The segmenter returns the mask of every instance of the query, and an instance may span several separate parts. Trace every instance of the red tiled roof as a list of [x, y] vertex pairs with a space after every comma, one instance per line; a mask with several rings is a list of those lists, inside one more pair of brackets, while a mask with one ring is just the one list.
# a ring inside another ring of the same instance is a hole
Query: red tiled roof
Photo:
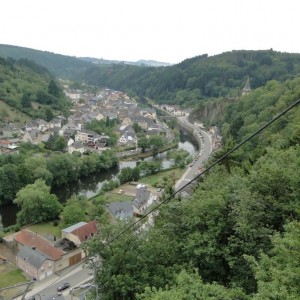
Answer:
[[72, 235], [73, 234], [79, 238], [81, 242], [86, 240], [97, 232], [96, 221], [94, 220], [89, 223], [85, 224], [82, 226], [72, 231]]
[[48, 256], [55, 261], [60, 259], [63, 256], [64, 252], [60, 249], [54, 246], [48, 241], [37, 234], [29, 230], [25, 229], [23, 229], [16, 235], [15, 240], [19, 243], [26, 246], [31, 247], [36, 247], [37, 250]]

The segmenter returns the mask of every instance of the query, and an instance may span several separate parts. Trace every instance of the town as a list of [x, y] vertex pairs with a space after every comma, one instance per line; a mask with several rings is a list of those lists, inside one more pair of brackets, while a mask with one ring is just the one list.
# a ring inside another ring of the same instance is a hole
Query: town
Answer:
[[[54, 136], [63, 138], [66, 147], [61, 150], [70, 154], [78, 151], [81, 155], [85, 153], [102, 153], [112, 147], [118, 149], [118, 157], [134, 155], [142, 152], [142, 148], [138, 147], [138, 136], [136, 132], [137, 126], [147, 138], [154, 136], [164, 136], [167, 142], [171, 143], [174, 137], [173, 133], [167, 125], [158, 119], [155, 109], [147, 107], [140, 107], [135, 99], [131, 99], [125, 93], [108, 89], [103, 89], [96, 93], [84, 92], [80, 90], [72, 90], [65, 84], [65, 94], [73, 102], [69, 117], [57, 116], [48, 122], [41, 119], [32, 120], [23, 124], [12, 123], [1, 128], [0, 149], [2, 154], [13, 153], [18, 153], [21, 142], [36, 145], [46, 144]], [[82, 246], [85, 242], [99, 232], [95, 221], [87, 222], [81, 222], [62, 229], [58, 239], [55, 235], [38, 233], [26, 228], [4, 237], [3, 241], [6, 248], [6, 257], [2, 256], [3, 261], [9, 260], [24, 272], [26, 276], [34, 282], [42, 282], [56, 277], [86, 259], [86, 254]], [[132, 200], [128, 201], [117, 201], [106, 204], [105, 209], [110, 215], [112, 220], [128, 220], [140, 217], [160, 201], [163, 189], [157, 189], [139, 182], [130, 184], [126, 191], [119, 189], [118, 194], [131, 196]], [[178, 123], [192, 131], [201, 146], [201, 153], [206, 152], [196, 160], [196, 158], [176, 185], [178, 190], [187, 181], [192, 179], [212, 151], [211, 142], [219, 140], [219, 136], [213, 132], [213, 127], [208, 134], [203, 129], [203, 124], [190, 124], [187, 119], [189, 113], [174, 105], [160, 105], [154, 108], [165, 111], [167, 115], [178, 118]], [[100, 133], [86, 129], [87, 124], [95, 120], [98, 121], [113, 122], [118, 137], [115, 145], [110, 144], [108, 134]], [[144, 224], [137, 229], [137, 233], [150, 228], [153, 224], [153, 218], [152, 213]], [[20, 293], [25, 289], [21, 285]], [[36, 286], [33, 293], [37, 293]], [[41, 290], [42, 285], [37, 285]], [[187, 193], [183, 190], [182, 195]]]

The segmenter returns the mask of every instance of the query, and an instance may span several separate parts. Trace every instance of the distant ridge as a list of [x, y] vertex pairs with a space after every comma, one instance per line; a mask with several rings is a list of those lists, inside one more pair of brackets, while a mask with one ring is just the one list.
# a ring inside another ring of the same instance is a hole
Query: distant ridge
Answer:
[[92, 64], [81, 60], [75, 57], [58, 54], [47, 51], [37, 50], [29, 48], [17, 46], [8, 45], [4, 44], [0, 44], [0, 57], [7, 58], [12, 58], [16, 60], [22, 59], [24, 58], [33, 61], [42, 66], [46, 68], [54, 75], [60, 77], [67, 77], [73, 79], [78, 77], [82, 72], [86, 70], [92, 66]]
[[80, 59], [84, 61], [96, 64], [124, 64], [140, 66], [158, 67], [167, 66], [171, 66], [171, 64], [166, 62], [161, 62], [153, 60], [144, 60], [142, 59], [135, 62], [128, 61], [110, 60], [106, 60], [102, 58], [101, 59], [97, 58], [87, 57], [77, 57]]

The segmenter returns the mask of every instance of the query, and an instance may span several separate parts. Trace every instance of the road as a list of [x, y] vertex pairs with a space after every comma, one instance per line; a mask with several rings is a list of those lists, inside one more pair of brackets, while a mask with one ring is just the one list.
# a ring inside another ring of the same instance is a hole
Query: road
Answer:
[[194, 128], [194, 131], [198, 137], [199, 138], [201, 139], [201, 146], [200, 151], [198, 155], [194, 160], [192, 164], [191, 164], [183, 175], [176, 183], [174, 188], [176, 192], [177, 191], [179, 190], [194, 178], [200, 171], [204, 164], [208, 159], [212, 152], [212, 145], [211, 136], [205, 131], [201, 129], [196, 128], [193, 124], [189, 123], [186, 118], [181, 118], [181, 119], [185, 124], [191, 128]]
[[[67, 299], [67, 300], [72, 298], [70, 294], [70, 288], [69, 288], [62, 292], [63, 297], [59, 297], [57, 293], [57, 287], [61, 286], [62, 284], [67, 282], [70, 283], [71, 288], [80, 284], [87, 281], [87, 280], [92, 281], [93, 277], [93, 270], [88, 267], [83, 267], [83, 264], [79, 264], [76, 268], [71, 269], [62, 276], [54, 275], [50, 276], [49, 278], [45, 279], [40, 282], [36, 282], [34, 287], [31, 291], [27, 293], [25, 299], [27, 299], [31, 296], [36, 295], [36, 299], [40, 300], [53, 299]], [[23, 297], [19, 297], [14, 299], [20, 300]]]

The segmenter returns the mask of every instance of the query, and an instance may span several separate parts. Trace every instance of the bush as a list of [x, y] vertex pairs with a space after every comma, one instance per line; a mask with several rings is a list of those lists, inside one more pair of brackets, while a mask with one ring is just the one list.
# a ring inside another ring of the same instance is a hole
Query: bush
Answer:
[[14, 227], [14, 231], [16, 232], [20, 231], [21, 228], [19, 224], [15, 224]]
[[53, 226], [55, 226], [55, 227], [59, 225], [59, 221], [58, 220], [54, 220], [53, 222]]

